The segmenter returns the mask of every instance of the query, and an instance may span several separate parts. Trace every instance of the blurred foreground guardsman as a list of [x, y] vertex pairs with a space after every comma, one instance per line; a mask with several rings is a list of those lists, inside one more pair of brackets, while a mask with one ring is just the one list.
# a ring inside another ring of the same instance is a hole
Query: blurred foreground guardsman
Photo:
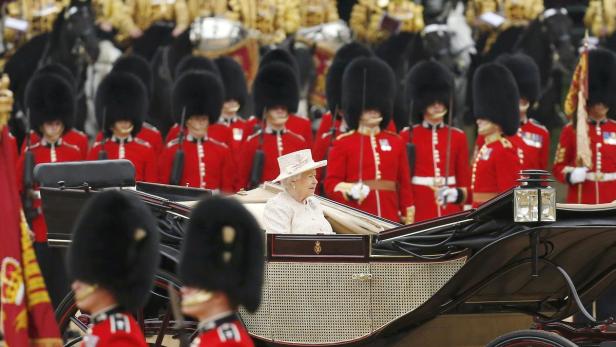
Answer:
[[277, 177], [279, 173], [277, 158], [282, 155], [306, 148], [310, 148], [303, 137], [287, 129], [286, 125], [291, 113], [296, 112], [299, 99], [299, 90], [296, 73], [287, 65], [279, 62], [273, 62], [262, 68], [257, 75], [253, 87], [253, 95], [255, 102], [255, 114], [260, 122], [260, 129], [244, 141], [239, 158], [239, 187], [246, 188], [255, 187], [265, 181], [270, 181]]
[[81, 347], [147, 346], [139, 325], [130, 314], [142, 308], [147, 302], [159, 261], [159, 236], [155, 221], [147, 206], [135, 196], [125, 192], [113, 190], [94, 194], [84, 207], [75, 225], [71, 244], [67, 256], [67, 272], [71, 279], [77, 307], [82, 311], [91, 314], [91, 323], [82, 343]]
[[173, 88], [173, 103], [174, 115], [180, 124], [185, 124], [185, 130], [178, 137], [167, 144], [160, 161], [160, 179], [162, 183], [211, 189], [230, 193], [234, 191], [235, 173], [234, 159], [228, 145], [208, 137], [208, 126], [218, 121], [223, 104], [223, 87], [218, 77], [208, 72], [188, 71], [179, 78]]
[[[582, 54], [571, 88], [570, 94], [576, 94], [578, 109], [572, 109], [573, 121], [565, 126], [562, 131], [554, 163], [553, 172], [556, 179], [568, 185], [567, 202], [591, 204], [613, 202], [616, 198], [616, 121], [610, 118], [616, 110], [615, 96], [616, 92], [616, 56], [610, 51], [603, 49], [597, 49]], [[585, 83], [585, 71], [587, 71], [588, 80], [587, 101], [584, 100], [584, 90], [578, 94], [579, 90]]]
[[407, 103], [412, 105], [411, 115], [414, 125], [403, 129], [400, 134], [405, 143], [413, 142], [415, 150], [414, 162], [410, 163], [413, 168], [411, 181], [415, 201], [419, 202], [416, 206], [416, 222], [462, 211], [470, 189], [470, 173], [468, 148], [466, 134], [459, 129], [451, 127], [443, 122], [453, 110], [448, 110], [451, 104], [453, 87], [453, 77], [446, 67], [436, 61], [426, 61], [418, 64], [410, 71], [406, 79], [406, 87]]
[[131, 74], [119, 72], [115, 72], [106, 76], [99, 86], [96, 98], [96, 112], [97, 120], [103, 132], [104, 138], [99, 142], [95, 143], [88, 155], [88, 160], [107, 159], [128, 159], [135, 167], [137, 181], [158, 182], [156, 153], [148, 142], [136, 137], [140, 131], [147, 111], [147, 92], [145, 87], [138, 78]]
[[484, 143], [475, 156], [472, 166], [471, 186], [473, 207], [476, 207], [503, 192], [518, 185], [517, 181], [521, 167], [516, 146], [505, 137], [515, 135], [519, 127], [520, 120], [519, 113], [519, 94], [515, 80], [511, 72], [503, 64], [489, 63], [480, 67], [475, 74], [473, 81], [473, 106], [478, 128], [478, 134], [485, 138]]
[[54, 74], [36, 74], [30, 81], [26, 90], [26, 106], [29, 111], [32, 130], [38, 133], [38, 142], [27, 145], [21, 155], [17, 165], [17, 175], [18, 185], [23, 197], [24, 209], [35, 235], [35, 243], [47, 243], [47, 230], [42, 210], [38, 186], [33, 180], [33, 167], [38, 164], [81, 160], [82, 156], [78, 147], [64, 140], [62, 136], [72, 128], [75, 110], [75, 102], [73, 88], [62, 78]]
[[182, 250], [178, 273], [183, 284], [182, 293], [182, 313], [199, 320], [199, 335], [192, 343], [193, 347], [226, 346], [253, 346], [253, 343], [237, 314], [238, 307], [243, 306], [248, 312], [255, 312], [260, 305], [264, 271], [264, 243], [263, 234], [253, 215], [237, 200], [215, 196], [199, 202], [193, 210], [182, 245]]
[[346, 69], [343, 78], [342, 106], [346, 121], [351, 131], [338, 136], [328, 158], [328, 169], [324, 184], [325, 190], [328, 196], [342, 203], [396, 222], [413, 223], [415, 210], [410, 180], [409, 167], [406, 148], [399, 135], [385, 129], [392, 116], [395, 91], [395, 78], [392, 70], [385, 62], [376, 58], [357, 58]]

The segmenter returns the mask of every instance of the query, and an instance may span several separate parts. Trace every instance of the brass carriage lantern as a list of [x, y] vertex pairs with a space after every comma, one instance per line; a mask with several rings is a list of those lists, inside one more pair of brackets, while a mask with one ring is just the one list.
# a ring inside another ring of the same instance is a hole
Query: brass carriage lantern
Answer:
[[547, 185], [555, 180], [549, 178], [549, 172], [542, 170], [525, 170], [520, 173], [521, 177], [518, 181], [522, 184], [514, 189], [514, 222], [520, 223], [556, 222], [556, 194], [555, 189]]

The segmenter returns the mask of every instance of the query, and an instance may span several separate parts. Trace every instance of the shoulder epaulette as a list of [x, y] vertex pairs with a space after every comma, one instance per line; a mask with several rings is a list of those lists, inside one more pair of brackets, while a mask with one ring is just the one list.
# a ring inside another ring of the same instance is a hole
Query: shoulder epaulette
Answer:
[[454, 126], [451, 127], [452, 131], [455, 131], [459, 133], [464, 133], [464, 131], [456, 127], [452, 127]]
[[129, 318], [126, 314], [120, 313], [116, 313], [112, 315], [111, 315], [109, 319], [110, 319], [110, 327], [111, 333], [123, 332], [128, 333], [131, 331], [130, 322]]
[[340, 134], [336, 137], [336, 140], [339, 140], [353, 134], [354, 132], [355, 134], [355, 130], [350, 130], [350, 131]]
[[208, 141], [212, 142], [214, 144], [225, 148], [229, 148], [228, 145], [223, 142], [216, 140], [210, 137], [208, 137]]
[[152, 147], [150, 143], [142, 139], [134, 137], [134, 142], [147, 147], [150, 148]]
[[40, 146], [41, 145], [40, 142], [36, 142], [38, 143], [30, 144], [30, 146], [25, 149], [27, 150], [31, 150], [36, 148]]
[[81, 151], [79, 147], [75, 145], [70, 143], [63, 140], [62, 143], [62, 145], [64, 145], [75, 150], [80, 152]]
[[179, 138], [175, 138], [171, 140], [166, 144], [166, 147], [169, 148], [179, 144]]
[[548, 129], [542, 124], [534, 119], [532, 119], [532, 118], [528, 120], [534, 125], [542, 129], [543, 130], [548, 131]]
[[291, 131], [287, 130], [286, 133], [299, 139], [302, 141], [306, 141], [304, 137], [298, 134]]
[[328, 132], [324, 132], [321, 136], [321, 139], [324, 139], [330, 136], [331, 136], [331, 132], [330, 131], [326, 131]]
[[86, 133], [80, 130], [73, 128], [70, 130], [82, 136], [87, 137]]
[[142, 127], [147, 128], [154, 131], [159, 132], [159, 131], [156, 127], [151, 124], [147, 122], [143, 122]]
[[261, 134], [262, 130], [258, 130], [258, 131], [252, 134], [247, 137], [246, 141], [250, 141], [251, 140], [257, 136]]
[[506, 138], [505, 137], [501, 137], [499, 140], [503, 147], [506, 148], [512, 148], [513, 146], [511, 142]]
[[383, 131], [383, 132], [388, 134], [391, 135], [392, 135], [399, 138], [400, 136], [399, 134], [390, 130], [386, 130], [388, 129], [384, 130]]

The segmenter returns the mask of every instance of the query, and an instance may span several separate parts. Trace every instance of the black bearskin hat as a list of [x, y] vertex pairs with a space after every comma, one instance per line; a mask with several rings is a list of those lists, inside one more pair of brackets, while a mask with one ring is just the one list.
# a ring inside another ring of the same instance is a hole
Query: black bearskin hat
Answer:
[[612, 52], [606, 49], [599, 48], [589, 51], [588, 62], [588, 84], [589, 88], [588, 107], [601, 102], [612, 109], [616, 107], [615, 97], [616, 93], [616, 55]]
[[450, 98], [454, 85], [454, 79], [452, 74], [443, 64], [430, 60], [418, 63], [412, 68], [406, 77], [406, 100], [409, 106], [413, 108], [412, 113], [413, 123], [420, 123], [423, 119], [422, 117], [427, 107], [435, 102], [439, 102], [448, 108], [450, 104]]
[[59, 63], [51, 63], [42, 67], [36, 71], [36, 74], [41, 74], [48, 73], [55, 74], [65, 79], [69, 84], [75, 88], [75, 78], [72, 72], [65, 66]]
[[503, 65], [496, 63], [487, 63], [479, 67], [475, 73], [473, 80], [473, 99], [474, 115], [476, 119], [487, 119], [501, 126], [505, 135], [510, 136], [515, 134], [518, 130], [520, 121], [519, 110], [519, 95], [518, 88], [512, 73]]
[[59, 120], [64, 124], [65, 132], [72, 128], [76, 109], [76, 104], [73, 86], [61, 76], [51, 73], [39, 73], [31, 78], [26, 88], [25, 97], [26, 110], [29, 111], [31, 128], [40, 134], [40, 128], [45, 122]]
[[264, 268], [264, 243], [263, 234], [257, 222], [251, 213], [236, 199], [214, 196], [205, 199], [198, 203], [191, 213], [190, 220], [183, 240], [181, 256], [178, 271], [179, 276], [184, 285], [211, 291], [223, 291], [234, 305], [242, 305], [250, 312], [256, 311], [260, 303]]
[[134, 74], [135, 76], [139, 78], [146, 88], [148, 92], [148, 98], [153, 91], [153, 76], [152, 69], [148, 61], [138, 55], [132, 54], [130, 55], [125, 55], [116, 60], [113, 65], [112, 72], [122, 72]]
[[299, 100], [299, 88], [297, 76], [289, 66], [280, 62], [272, 62], [260, 69], [253, 84], [253, 93], [255, 108], [255, 114], [258, 118], [262, 117], [264, 109], [267, 109], [278, 106], [285, 106], [290, 114], [297, 111]]
[[342, 108], [344, 112], [345, 119], [350, 129], [357, 129], [361, 115], [366, 110], [379, 110], [383, 119], [380, 124], [381, 128], [385, 128], [389, 123], [391, 119], [393, 111], [393, 105], [396, 92], [396, 87], [394, 73], [387, 63], [377, 58], [367, 58], [364, 57], [353, 60], [345, 70], [343, 77], [342, 90]]
[[175, 69], [174, 75], [176, 79], [180, 77], [183, 73], [190, 70], [207, 71], [212, 73], [216, 75], [216, 76], [220, 76], [220, 73], [216, 64], [210, 59], [202, 56], [189, 55], [182, 58], [179, 62]]
[[66, 262], [68, 275], [73, 280], [77, 280], [109, 290], [122, 308], [133, 311], [142, 307], [147, 301], [159, 261], [159, 233], [154, 219], [148, 207], [132, 193], [110, 190], [94, 194], [81, 211], [72, 234], [72, 242], [68, 251]]
[[175, 83], [173, 89], [172, 104], [173, 102], [173, 114], [177, 123], [181, 123], [182, 114], [185, 109], [186, 119], [194, 115], [207, 115], [209, 119], [210, 124], [215, 124], [219, 119], [224, 100], [224, 93], [222, 83], [218, 77], [209, 72], [192, 70], [183, 73]]
[[148, 101], [146, 88], [140, 80], [133, 74], [121, 72], [114, 72], [107, 75], [100, 84], [97, 91], [95, 103], [96, 115], [99, 126], [104, 132], [105, 136], [111, 136], [111, 128], [116, 121], [123, 120], [128, 120], [132, 121], [134, 128], [131, 135], [135, 136], [140, 131], [148, 109], [147, 104]]
[[515, 54], [502, 54], [497, 60], [497, 62], [502, 64], [511, 71], [516, 81], [519, 90], [520, 98], [526, 98], [532, 106], [539, 98], [541, 85], [539, 68], [533, 59], [527, 55], [520, 53]]
[[373, 54], [369, 47], [355, 41], [354, 41], [343, 46], [337, 51], [327, 72], [325, 89], [328, 107], [333, 114], [337, 108], [341, 109], [342, 80], [343, 74], [345, 69], [352, 60], [359, 57], [371, 57]]
[[288, 51], [281, 48], [277, 48], [269, 51], [261, 57], [259, 65], [259, 70], [271, 63], [276, 62], [287, 64], [293, 71], [296, 75], [299, 81], [300, 72], [299, 69], [299, 65], [295, 57]]
[[240, 104], [240, 108], [244, 107], [245, 104], [248, 97], [248, 93], [247, 84], [244, 72], [241, 65], [232, 58], [227, 56], [223, 56], [214, 60], [220, 72], [224, 87], [225, 101], [234, 100]]

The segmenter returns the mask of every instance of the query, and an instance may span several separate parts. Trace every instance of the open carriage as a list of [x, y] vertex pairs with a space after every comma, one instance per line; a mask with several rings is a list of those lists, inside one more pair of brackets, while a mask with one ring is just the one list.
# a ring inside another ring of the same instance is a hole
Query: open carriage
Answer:
[[[611, 340], [612, 322], [594, 323], [584, 327], [574, 327], [561, 321], [577, 312], [581, 304], [595, 300], [616, 278], [616, 204], [587, 206], [575, 205], [557, 205], [556, 220], [548, 223], [514, 222], [514, 212], [523, 218], [526, 211], [515, 205], [518, 196], [512, 189], [476, 209], [408, 226], [402, 226], [319, 197], [336, 235], [263, 235], [267, 246], [264, 289], [260, 308], [253, 314], [241, 311], [241, 317], [255, 341], [268, 345], [286, 346], [359, 345], [416, 345], [410, 337], [438, 318], [455, 315], [457, 320], [444, 320], [439, 329], [452, 329], [469, 317], [485, 316], [494, 317], [506, 312], [521, 312], [535, 317], [534, 327], [542, 330], [517, 332], [489, 345], [512, 346], [521, 341], [523, 346], [573, 346], [599, 346], [599, 342]], [[50, 245], [63, 247], [70, 243], [71, 226], [83, 202], [102, 188], [121, 187], [137, 195], [149, 205], [157, 218], [162, 242], [162, 261], [150, 301], [144, 310], [136, 314], [151, 345], [177, 346], [176, 338], [180, 332], [168, 300], [167, 287], [178, 289], [181, 284], [173, 274], [178, 258], [183, 229], [195, 200], [211, 192], [195, 189], [138, 183], [131, 177], [131, 166], [119, 161], [111, 162], [54, 164], [36, 168], [42, 185], [43, 206], [48, 224]], [[234, 195], [260, 220], [265, 201], [279, 191], [275, 185], [266, 185], [260, 188]], [[70, 293], [56, 311], [62, 330], [87, 328], [87, 316], [78, 313]], [[194, 332], [197, 323], [188, 321], [181, 330], [189, 334]], [[69, 344], [80, 341], [77, 335]]]

